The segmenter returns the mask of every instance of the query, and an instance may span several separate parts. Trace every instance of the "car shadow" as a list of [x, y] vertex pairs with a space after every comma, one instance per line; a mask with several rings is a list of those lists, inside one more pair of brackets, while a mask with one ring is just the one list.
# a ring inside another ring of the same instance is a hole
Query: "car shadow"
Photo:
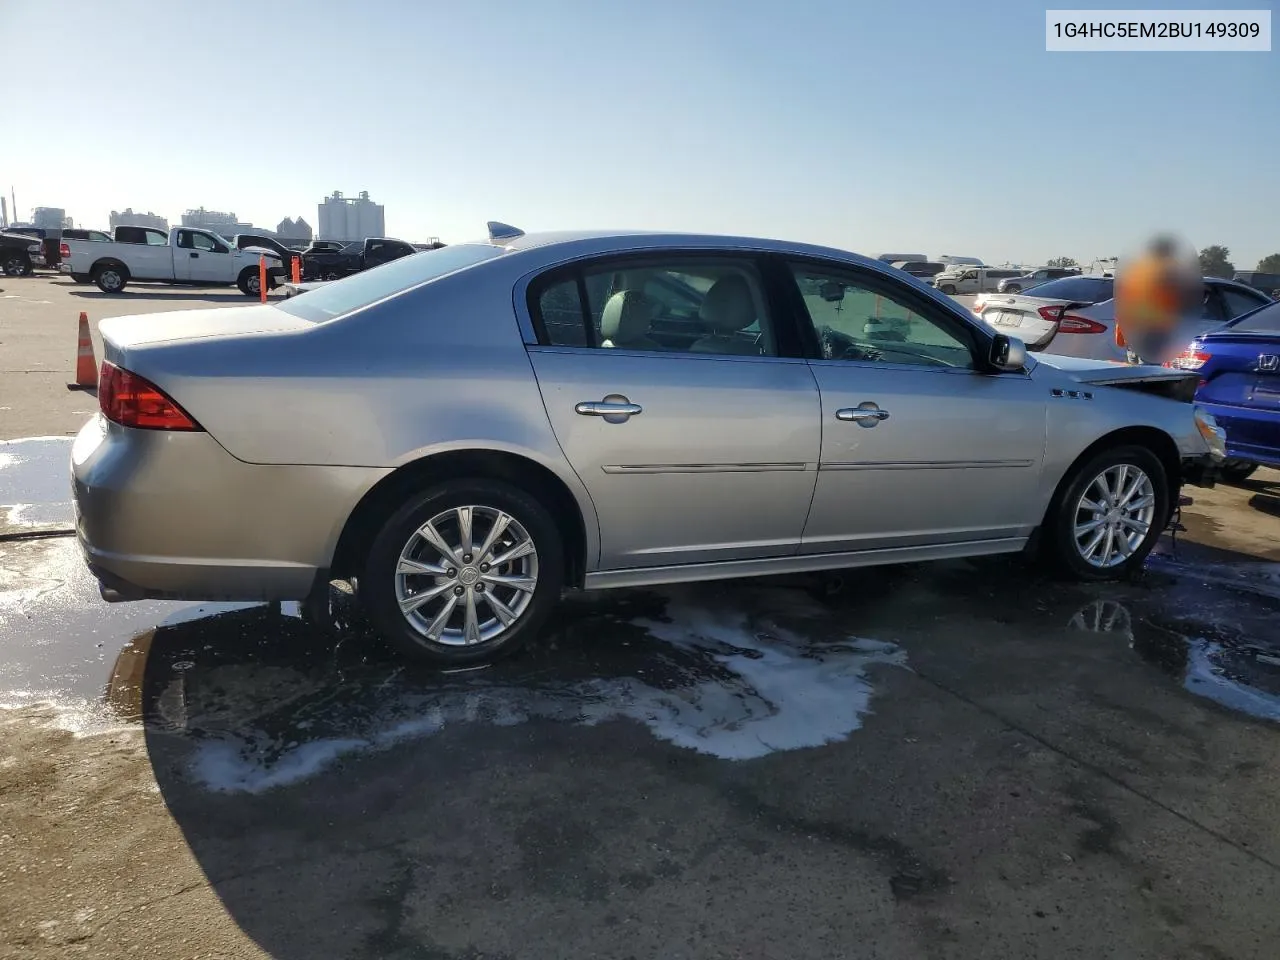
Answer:
[[[1199, 630], [1168, 619], [1145, 625], [1156, 591], [1184, 587], [1160, 560], [1134, 585], [1059, 587], [1013, 558], [857, 570], [828, 577], [773, 578], [576, 595], [565, 600], [537, 641], [516, 656], [487, 667], [449, 671], [407, 662], [375, 638], [347, 595], [335, 595], [331, 623], [312, 626], [289, 603], [167, 621], [137, 637], [120, 653], [104, 697], [117, 717], [144, 724], [146, 747], [161, 795], [207, 881], [239, 928], [273, 958], [514, 956], [511, 931], [535, 931], [562, 956], [626, 955], [635, 932], [689, 922], [670, 913], [672, 903], [703, 903], [709, 890], [728, 889], [742, 917], [769, 913], [782, 873], [811, 870], [827, 884], [855, 873], [878, 898], [930, 897], [951, 883], [929, 844], [913, 848], [898, 838], [934, 815], [898, 798], [902, 745], [943, 737], [960, 714], [941, 714], [920, 686], [897, 712], [883, 702], [875, 710], [890, 726], [838, 753], [817, 749], [847, 739], [869, 713], [872, 688], [912, 683], [916, 654], [883, 637], [937, 635], [940, 650], [983, 633], [1014, 629], [1039, 653], [1008, 668], [1037, 670], [1044, 656], [1070, 656], [1076, 644], [1050, 640], [1053, 632], [1080, 631], [1082, 656], [1142, 657], [1175, 678], [1224, 648], [1247, 686], [1268, 661], [1230, 638], [1211, 648], [1195, 639]], [[811, 800], [832, 788], [840, 798], [830, 823], [804, 819]], [[820, 921], [800, 904], [776, 921], [799, 934]], [[959, 731], [942, 753], [964, 752], [971, 732]], [[930, 715], [937, 727], [896, 729], [894, 715], [911, 725]], [[867, 828], [872, 809], [886, 811], [879, 832]], [[969, 627], [949, 628], [950, 617], [971, 618]], [[924, 779], [962, 775], [940, 767]], [[978, 816], [948, 807], [948, 818]], [[1011, 594], [1007, 574], [1024, 578]], [[1056, 806], [1037, 815], [1056, 823]]]
[[212, 292], [208, 293], [159, 291], [152, 288], [137, 289], [115, 294], [107, 294], [97, 290], [71, 290], [70, 295], [87, 299], [121, 300], [131, 296], [144, 297], [149, 301], [158, 302], [170, 301], [174, 302], [193, 301], [231, 302], [251, 304], [259, 302], [254, 298], [238, 293]]

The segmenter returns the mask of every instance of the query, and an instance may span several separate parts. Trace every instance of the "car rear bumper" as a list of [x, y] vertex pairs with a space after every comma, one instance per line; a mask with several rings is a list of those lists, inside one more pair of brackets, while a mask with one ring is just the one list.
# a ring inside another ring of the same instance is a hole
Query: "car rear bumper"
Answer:
[[1280, 467], [1280, 414], [1273, 410], [1265, 410], [1242, 406], [1212, 403], [1197, 400], [1197, 404], [1212, 415], [1225, 432], [1228, 457], [1234, 460], [1245, 461]]
[[371, 468], [251, 465], [235, 459], [206, 433], [135, 430], [108, 423], [100, 414], [87, 423], [73, 443], [71, 465], [77, 537], [89, 568], [100, 581], [105, 599], [274, 600], [302, 599], [328, 567], [342, 526], [363, 494], [389, 471]]

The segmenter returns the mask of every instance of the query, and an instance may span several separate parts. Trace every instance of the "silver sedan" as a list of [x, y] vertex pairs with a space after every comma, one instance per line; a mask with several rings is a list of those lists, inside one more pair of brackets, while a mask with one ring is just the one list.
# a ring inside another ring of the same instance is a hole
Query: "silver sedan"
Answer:
[[834, 249], [768, 240], [636, 233], [530, 235], [493, 223], [487, 239], [416, 254], [276, 303], [105, 320], [99, 413], [73, 444], [72, 467], [80, 543], [106, 599], [315, 600], [334, 579], [353, 582], [375, 625], [406, 653], [441, 662], [472, 662], [511, 651], [536, 632], [566, 588], [605, 588], [1018, 552], [1042, 553], [1069, 575], [1090, 579], [1120, 578], [1140, 565], [1171, 517], [1181, 483], [1208, 483], [1223, 451], [1221, 430], [1190, 402], [1197, 378], [1179, 371], [1028, 356], [1020, 341], [995, 332], [936, 290], [882, 263]]

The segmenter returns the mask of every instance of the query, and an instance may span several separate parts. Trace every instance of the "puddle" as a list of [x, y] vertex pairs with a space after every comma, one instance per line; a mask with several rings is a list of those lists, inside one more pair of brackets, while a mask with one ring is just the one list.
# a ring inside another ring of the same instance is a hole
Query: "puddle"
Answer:
[[0, 532], [21, 532], [25, 529], [55, 527], [73, 529], [74, 521], [70, 485], [70, 451], [73, 437], [40, 437], [0, 441]]
[[[1263, 720], [1280, 722], [1280, 637], [1273, 625], [1277, 610], [1254, 610], [1235, 602], [1221, 602], [1217, 610], [1198, 607], [1198, 616], [1181, 618], [1160, 610], [1136, 616], [1126, 604], [1112, 600], [1097, 600], [1078, 610], [1068, 627], [1094, 633], [1114, 635], [1140, 656], [1176, 680], [1188, 692], [1213, 701], [1226, 708]], [[1202, 619], [1206, 614], [1218, 613], [1214, 620]]]

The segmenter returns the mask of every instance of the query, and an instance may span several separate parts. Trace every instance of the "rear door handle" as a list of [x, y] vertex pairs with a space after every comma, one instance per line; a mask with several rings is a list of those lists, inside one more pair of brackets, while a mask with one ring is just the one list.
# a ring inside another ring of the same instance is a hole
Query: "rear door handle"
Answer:
[[855, 422], [864, 427], [874, 427], [880, 422], [889, 418], [889, 412], [878, 407], [874, 401], [866, 401], [853, 408], [842, 408], [837, 410], [835, 415], [838, 420], [850, 422]]
[[610, 395], [599, 401], [590, 401], [580, 402], [575, 405], [575, 412], [580, 415], [587, 416], [599, 416], [611, 423], [620, 423], [625, 422], [632, 416], [638, 415], [643, 412], [643, 408], [638, 404], [630, 402], [625, 396], [617, 395]]

